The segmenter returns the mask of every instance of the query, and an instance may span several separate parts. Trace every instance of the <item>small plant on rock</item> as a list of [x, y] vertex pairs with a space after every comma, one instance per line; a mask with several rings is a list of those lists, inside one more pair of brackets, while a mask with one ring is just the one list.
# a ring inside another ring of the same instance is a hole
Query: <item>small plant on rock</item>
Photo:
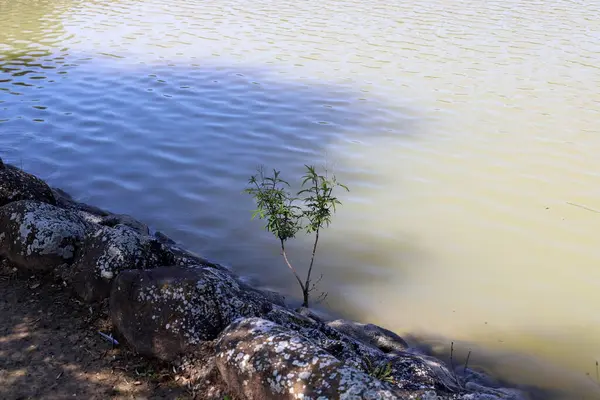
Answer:
[[[309, 307], [310, 293], [314, 291], [322, 276], [317, 281], [313, 283], [312, 274], [316, 252], [319, 241], [319, 234], [325, 227], [329, 226], [337, 205], [342, 204], [333, 194], [335, 188], [342, 188], [348, 191], [346, 186], [338, 182], [335, 176], [329, 177], [326, 170], [323, 175], [319, 175], [314, 166], [306, 166], [306, 173], [303, 177], [301, 190], [294, 195], [290, 190], [290, 184], [280, 177], [280, 171], [274, 169], [272, 176], [265, 175], [264, 169], [259, 167], [257, 175], [252, 176], [249, 180], [250, 187], [246, 189], [247, 193], [253, 196], [257, 206], [253, 213], [252, 218], [266, 219], [265, 228], [279, 239], [282, 255], [288, 267], [294, 275], [302, 291], [303, 297], [303, 307]], [[315, 235], [310, 262], [304, 281], [289, 260], [286, 251], [285, 245], [288, 240], [294, 238], [302, 229], [308, 234], [314, 233]], [[321, 299], [325, 298], [327, 294], [322, 294]]]
[[366, 372], [371, 376], [381, 381], [393, 384], [394, 382], [394, 378], [392, 374], [393, 373], [391, 363], [383, 361], [376, 366], [369, 358], [364, 358], [364, 367]]

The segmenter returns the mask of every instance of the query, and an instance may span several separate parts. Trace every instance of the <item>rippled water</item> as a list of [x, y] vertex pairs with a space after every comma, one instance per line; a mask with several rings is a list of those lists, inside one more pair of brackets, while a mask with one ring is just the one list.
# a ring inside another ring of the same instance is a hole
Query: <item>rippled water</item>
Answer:
[[[597, 239], [600, 223], [600, 187], [600, 4], [592, 1], [524, 1], [520, 0], [389, 2], [377, 1], [187, 1], [127, 0], [122, 1], [0, 0], [0, 155], [8, 161], [20, 165], [87, 202], [137, 216], [190, 247], [270, 286], [296, 296], [297, 288], [280, 260], [276, 244], [256, 222], [249, 222], [250, 199], [241, 192], [257, 164], [280, 168], [289, 178], [301, 172], [303, 163], [327, 163], [351, 189], [322, 244], [317, 266], [325, 275], [322, 285], [329, 293], [327, 307], [344, 315], [386, 325], [445, 355], [454, 339], [459, 358], [472, 348], [471, 363], [483, 366], [507, 380], [564, 392], [553, 397], [600, 396], [600, 390], [585, 373], [595, 374], [595, 360], [600, 359], [600, 252]], [[301, 237], [291, 250], [296, 263], [305, 263], [310, 240]]]

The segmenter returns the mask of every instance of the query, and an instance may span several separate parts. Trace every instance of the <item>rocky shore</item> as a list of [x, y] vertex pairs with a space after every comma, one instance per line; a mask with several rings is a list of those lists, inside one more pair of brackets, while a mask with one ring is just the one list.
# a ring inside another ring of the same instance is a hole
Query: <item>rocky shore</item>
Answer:
[[50, 188], [45, 182], [15, 167], [0, 162], [0, 256], [14, 268], [37, 273], [62, 282], [82, 301], [92, 304], [108, 300], [110, 317], [120, 339], [141, 355], [169, 362], [192, 373], [203, 399], [223, 399], [225, 395], [241, 399], [406, 399], [516, 400], [527, 398], [520, 390], [501, 387], [489, 377], [469, 369], [456, 373], [438, 360], [409, 347], [398, 335], [375, 325], [343, 320], [326, 321], [305, 310], [294, 310], [286, 306], [284, 298], [276, 293], [258, 290], [245, 283], [231, 270], [188, 251], [160, 233], [152, 233], [149, 227], [129, 216], [114, 214], [76, 201], [62, 190]]

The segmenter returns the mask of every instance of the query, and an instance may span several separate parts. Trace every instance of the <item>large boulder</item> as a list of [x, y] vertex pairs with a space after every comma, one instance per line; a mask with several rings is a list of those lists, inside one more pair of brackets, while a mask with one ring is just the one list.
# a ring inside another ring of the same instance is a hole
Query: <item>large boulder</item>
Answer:
[[90, 231], [83, 242], [82, 249], [72, 265], [60, 270], [60, 276], [70, 284], [78, 295], [85, 301], [90, 302], [100, 300], [109, 297], [111, 281], [122, 271], [133, 269], [147, 269], [174, 264], [174, 255], [162, 244], [155, 239], [148, 236], [141, 235], [129, 227], [122, 225], [118, 225], [113, 228], [98, 225], [94, 230]]
[[258, 318], [240, 319], [230, 325], [221, 335], [217, 343], [217, 367], [230, 390], [246, 399], [331, 399], [335, 398], [360, 399], [391, 399], [406, 398], [395, 392], [393, 387], [363, 372], [345, 365], [339, 360], [296, 332], [266, 320]]
[[55, 205], [56, 201], [50, 187], [42, 180], [11, 165], [4, 164], [0, 158], [0, 207], [15, 201], [24, 200], [34, 200], [50, 204]]
[[116, 279], [113, 285], [110, 298], [110, 316], [118, 331], [139, 353], [156, 357], [165, 360], [175, 360], [179, 355], [193, 351], [194, 346], [202, 342], [215, 339], [232, 321], [241, 316], [260, 316], [269, 312], [274, 305], [255, 292], [248, 291], [231, 275], [221, 270], [206, 266], [196, 267], [168, 267], [149, 270], [134, 270], [122, 272]]
[[394, 351], [402, 351], [408, 348], [408, 344], [398, 335], [386, 329], [373, 324], [366, 324], [345, 320], [339, 319], [328, 323], [327, 325], [343, 333], [360, 341], [365, 344], [378, 348], [384, 352], [387, 353]]
[[40, 271], [51, 271], [61, 265], [71, 263], [90, 227], [80, 216], [73, 212], [59, 208], [49, 204], [36, 201], [16, 201], [0, 208], [0, 255], [4, 256], [18, 266]]

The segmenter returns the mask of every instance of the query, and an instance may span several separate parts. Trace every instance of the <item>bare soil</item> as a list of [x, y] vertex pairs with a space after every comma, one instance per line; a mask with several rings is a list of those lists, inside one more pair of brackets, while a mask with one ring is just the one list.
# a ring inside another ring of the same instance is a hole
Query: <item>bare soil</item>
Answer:
[[97, 332], [113, 335], [111, 324], [107, 314], [107, 304], [91, 305], [82, 303], [73, 296], [67, 287], [51, 278], [24, 273], [3, 264], [0, 268], [0, 399], [14, 400], [23, 399], [183, 399], [203, 398], [193, 393], [185, 376], [177, 375], [173, 366], [136, 355], [122, 340], [116, 346]]

